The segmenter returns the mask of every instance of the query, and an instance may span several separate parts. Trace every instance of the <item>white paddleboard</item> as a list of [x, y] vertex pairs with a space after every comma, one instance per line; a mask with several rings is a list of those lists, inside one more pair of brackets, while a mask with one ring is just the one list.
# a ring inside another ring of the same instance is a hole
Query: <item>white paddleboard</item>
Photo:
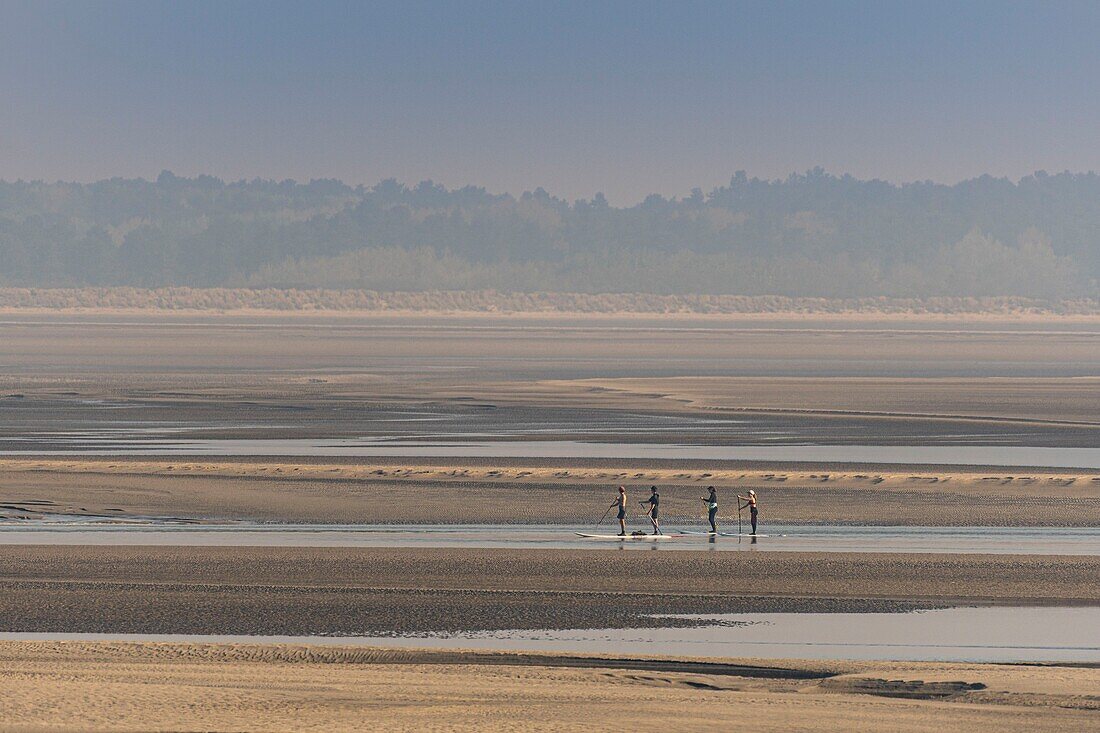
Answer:
[[629, 535], [622, 536], [617, 534], [611, 535], [592, 534], [579, 532], [574, 533], [580, 537], [589, 539], [608, 540], [629, 541], [627, 540], [643, 541], [647, 540], [652, 541], [668, 539], [672, 539], [680, 535], [670, 535], [666, 534], [654, 535], [650, 534], [638, 535]]

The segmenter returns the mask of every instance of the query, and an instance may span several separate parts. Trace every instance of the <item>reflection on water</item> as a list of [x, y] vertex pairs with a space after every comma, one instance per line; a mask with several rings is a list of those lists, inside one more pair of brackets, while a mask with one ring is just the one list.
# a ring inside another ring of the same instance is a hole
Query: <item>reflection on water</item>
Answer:
[[732, 460], [829, 463], [943, 465], [974, 465], [1100, 469], [1100, 447], [1045, 447], [978, 445], [951, 446], [907, 445], [688, 445], [659, 443], [588, 442], [555, 440], [490, 440], [466, 442], [427, 442], [423, 440], [335, 438], [323, 439], [189, 439], [149, 438], [144, 440], [103, 438], [95, 441], [74, 441], [70, 444], [58, 439], [32, 448], [0, 451], [0, 455], [56, 454], [69, 455], [147, 455], [433, 457], [478, 458], [586, 458]]
[[103, 640], [229, 643], [286, 643], [420, 648], [512, 650], [683, 656], [984, 662], [1100, 662], [1100, 607], [975, 607], [900, 613], [772, 613], [693, 616], [711, 623], [696, 627], [670, 628], [569, 630], [522, 630], [395, 637], [263, 636], [0, 633], [0, 640]]
[[774, 613], [692, 616], [715, 624], [689, 628], [490, 632], [423, 640], [434, 646], [471, 645], [495, 649], [522, 649], [692, 656], [831, 659], [874, 659], [1005, 662], [1036, 661], [1100, 662], [1100, 608], [976, 607], [900, 613]]
[[[698, 526], [659, 542], [579, 538], [576, 532], [592, 533], [592, 526], [548, 525], [359, 525], [224, 523], [186, 523], [173, 519], [52, 517], [41, 520], [0, 520], [0, 544], [65, 545], [256, 546], [343, 547], [421, 547], [565, 549], [679, 551], [763, 551], [969, 553], [1063, 555], [1100, 555], [1100, 527], [909, 527], [767, 525], [759, 538], [706, 536]], [[684, 530], [669, 524], [665, 531], [675, 534]]]

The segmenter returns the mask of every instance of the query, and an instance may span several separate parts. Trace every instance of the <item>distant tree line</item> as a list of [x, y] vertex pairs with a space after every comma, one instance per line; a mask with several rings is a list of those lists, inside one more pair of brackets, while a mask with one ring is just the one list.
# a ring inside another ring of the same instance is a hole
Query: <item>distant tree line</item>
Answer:
[[13, 287], [164, 286], [336, 289], [391, 291], [486, 290], [536, 292], [775, 295], [829, 297], [1023, 296], [1048, 299], [1097, 296], [1100, 279], [1100, 175], [1036, 173], [1017, 182], [985, 176], [950, 186], [926, 182], [901, 185], [830, 175], [819, 169], [773, 182], [735, 174], [728, 185], [675, 200], [655, 195], [632, 207], [612, 207], [602, 195], [570, 203], [539, 189], [516, 196], [470, 187], [450, 190], [429, 181], [410, 187], [389, 179], [371, 187], [352, 187], [335, 180], [226, 182], [207, 176], [183, 179], [165, 171], [156, 180], [114, 179], [91, 183], [0, 182], [0, 284]]

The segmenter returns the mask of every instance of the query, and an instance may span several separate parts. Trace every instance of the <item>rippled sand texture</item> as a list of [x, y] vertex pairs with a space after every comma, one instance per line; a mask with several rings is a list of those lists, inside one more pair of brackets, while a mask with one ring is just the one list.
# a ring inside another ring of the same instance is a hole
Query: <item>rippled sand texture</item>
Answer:
[[1058, 731], [1090, 729], [1095, 723], [1100, 697], [1100, 673], [1096, 669], [1013, 667], [983, 665], [756, 662], [693, 665], [677, 662], [542, 655], [477, 654], [208, 645], [0, 642], [0, 730], [209, 730], [568, 731], [655, 728], [679, 731], [742, 728], [763, 731], [842, 731], [874, 729], [896, 731]]
[[483, 550], [448, 548], [354, 548], [6, 546], [0, 554], [0, 628], [6, 631], [295, 635], [376, 634], [524, 628], [596, 628], [673, 625], [648, 614], [810, 611], [889, 611], [967, 603], [1072, 605], [1100, 603], [1100, 557], [806, 553], [611, 552], [596, 550]]

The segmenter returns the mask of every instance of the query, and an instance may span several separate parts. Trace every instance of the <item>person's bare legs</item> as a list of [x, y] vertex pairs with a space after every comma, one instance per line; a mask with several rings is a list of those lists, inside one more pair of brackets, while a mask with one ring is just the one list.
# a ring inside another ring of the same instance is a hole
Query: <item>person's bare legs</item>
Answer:
[[625, 519], [623, 518], [618, 519], [620, 526], [620, 535], [625, 535], [626, 533], [625, 523]]

